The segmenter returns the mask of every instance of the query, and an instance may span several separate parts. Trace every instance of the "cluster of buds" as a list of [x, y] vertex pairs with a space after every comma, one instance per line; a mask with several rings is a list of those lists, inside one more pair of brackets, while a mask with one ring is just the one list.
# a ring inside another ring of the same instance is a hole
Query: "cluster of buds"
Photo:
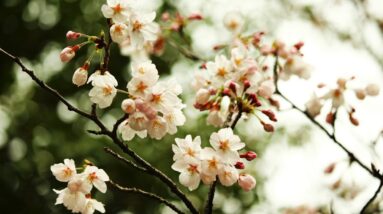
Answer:
[[242, 189], [246, 191], [249, 191], [255, 187], [256, 181], [254, 177], [244, 172], [239, 172], [239, 170], [243, 170], [245, 166], [241, 159], [251, 161], [256, 158], [256, 154], [253, 152], [247, 152], [241, 155], [237, 152], [244, 148], [245, 144], [241, 142], [240, 138], [234, 134], [231, 128], [225, 128], [213, 133], [210, 137], [210, 147], [201, 148], [201, 140], [199, 136], [195, 137], [193, 140], [191, 135], [187, 135], [185, 139], [176, 138], [176, 145], [173, 145], [173, 150], [174, 154], [173, 159], [176, 162], [172, 165], [172, 169], [180, 173], [179, 178], [180, 183], [192, 190], [196, 189], [199, 185], [201, 181], [205, 184], [210, 184], [219, 179], [220, 183], [225, 186], [231, 186], [237, 182]]
[[104, 47], [103, 34], [102, 34], [100, 38], [95, 36], [90, 36], [80, 33], [72, 31], [68, 31], [66, 35], [68, 40], [75, 40], [81, 37], [85, 37], [89, 39], [88, 40], [73, 46], [70, 46], [63, 49], [60, 55], [60, 57], [63, 62], [67, 62], [75, 56], [75, 52], [85, 45], [90, 43], [94, 43], [97, 51], [94, 51], [81, 67], [77, 68], [74, 73], [72, 79], [73, 84], [79, 87], [91, 82], [93, 87], [89, 93], [90, 99], [93, 103], [97, 104], [101, 108], [105, 108], [110, 106], [117, 92], [116, 86], [118, 85], [117, 81], [114, 76], [103, 67], [103, 62], [101, 62], [100, 69], [95, 71], [88, 79], [88, 72], [94, 53], [99, 53], [98, 49], [99, 50]]
[[275, 86], [272, 77], [265, 72], [259, 70], [259, 63], [251, 56], [247, 47], [242, 45], [231, 49], [231, 58], [227, 59], [225, 55], [217, 55], [214, 61], [210, 61], [203, 65], [201, 70], [197, 71], [193, 85], [197, 92], [194, 106], [201, 111], [205, 110], [209, 110], [209, 114], [207, 119], [208, 123], [218, 127], [223, 126], [229, 115], [240, 109], [243, 113], [247, 113], [256, 114], [265, 130], [270, 132], [274, 130], [273, 126], [269, 123], [264, 121], [257, 113], [266, 116], [270, 121], [274, 122], [277, 120], [274, 114], [271, 110], [262, 109], [264, 100], [272, 100], [272, 95], [275, 91]]
[[70, 210], [74, 213], [91, 214], [95, 212], [96, 210], [104, 214], [105, 210], [104, 205], [91, 197], [91, 191], [93, 186], [101, 192], [104, 193], [107, 191], [107, 186], [105, 182], [109, 181], [109, 178], [105, 171], [94, 166], [90, 164], [91, 163], [86, 164], [84, 171], [81, 173], [77, 173], [75, 162], [71, 159], [65, 159], [63, 163], [55, 164], [51, 166], [51, 171], [57, 180], [61, 182], [67, 182], [67, 187], [61, 190], [53, 190], [59, 195], [56, 201], [56, 205], [63, 204], [66, 208]]
[[161, 19], [164, 23], [164, 28], [173, 31], [177, 32], [181, 32], [186, 25], [187, 25], [189, 21], [195, 21], [202, 20], [203, 18], [201, 14], [197, 13], [192, 14], [187, 17], [182, 16], [179, 12], [175, 13], [175, 15], [171, 15], [170, 13], [166, 12], [162, 14]]
[[184, 105], [178, 95], [180, 95], [182, 90], [181, 86], [173, 80], [158, 82], [159, 77], [158, 72], [154, 64], [149, 61], [133, 64], [132, 65], [132, 77], [127, 86], [129, 97], [122, 102], [121, 108], [128, 115], [128, 119], [121, 123], [119, 130], [122, 135], [122, 138], [127, 141], [133, 139], [136, 134], [142, 138], [147, 136], [147, 133], [151, 138], [158, 139], [162, 139], [167, 133], [174, 134], [177, 132], [177, 126], [180, 126], [184, 124], [186, 119], [182, 112]]
[[317, 88], [327, 89], [325, 94], [322, 96], [317, 96], [315, 93], [311, 98], [306, 104], [307, 111], [310, 116], [315, 117], [320, 114], [321, 110], [323, 106], [326, 101], [331, 101], [331, 106], [330, 110], [327, 114], [326, 118], [326, 122], [332, 125], [334, 124], [335, 114], [342, 105], [348, 112], [350, 121], [353, 125], [358, 126], [359, 122], [354, 116], [355, 108], [346, 102], [345, 95], [346, 92], [349, 91], [353, 92], [358, 99], [361, 100], [365, 99], [366, 96], [377, 96], [379, 93], [379, 86], [375, 84], [369, 84], [363, 88], [354, 88], [348, 85], [349, 82], [355, 79], [354, 77], [347, 79], [343, 78], [339, 78], [335, 87], [331, 88], [323, 84], [319, 84]]

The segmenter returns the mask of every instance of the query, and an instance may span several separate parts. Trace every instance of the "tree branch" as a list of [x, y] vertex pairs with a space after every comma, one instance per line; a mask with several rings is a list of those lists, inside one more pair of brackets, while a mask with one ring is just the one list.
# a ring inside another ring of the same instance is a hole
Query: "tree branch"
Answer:
[[383, 178], [382, 180], [381, 178], [380, 183], [377, 189], [374, 194], [367, 202], [362, 209], [360, 213], [362, 214], [366, 213], [367, 209], [370, 205], [375, 199], [381, 190], [383, 186]]
[[141, 171], [146, 172], [147, 172], [147, 169], [143, 167], [139, 166], [132, 161], [125, 158], [120, 155], [111, 149], [106, 147], [104, 147], [105, 152], [109, 153], [110, 154], [118, 159], [123, 162]]
[[22, 71], [26, 73], [42, 88], [52, 94], [56, 97], [63, 103], [67, 106], [70, 111], [73, 111], [84, 117], [89, 119], [96, 123], [99, 126], [100, 130], [99, 132], [91, 131], [91, 133], [98, 134], [100, 133], [104, 135], [109, 137], [122, 151], [131, 157], [139, 164], [143, 167], [147, 169], [147, 173], [156, 177], [166, 184], [171, 191], [180, 198], [190, 211], [194, 214], [198, 214], [197, 210], [191, 202], [181, 190], [177, 186], [172, 180], [159, 170], [154, 167], [148, 162], [143, 159], [137, 154], [132, 150], [118, 138], [116, 133], [111, 131], [105, 127], [105, 125], [101, 122], [97, 116], [95, 107], [93, 104], [91, 113], [87, 113], [75, 107], [71, 104], [57, 91], [46, 84], [35, 75], [33, 71], [25, 67], [19, 58], [12, 55], [1, 48], [0, 47], [0, 52], [4, 54], [10, 58], [21, 67]]
[[185, 213], [180, 210], [173, 204], [167, 200], [153, 193], [147, 192], [141, 189], [135, 188], [122, 187], [122, 186], [110, 180], [109, 183], [110, 184], [114, 187], [121, 191], [132, 193], [134, 193], [142, 195], [146, 197], [151, 198], [158, 201], [159, 202], [164, 204], [174, 211], [179, 214], [183, 214]]

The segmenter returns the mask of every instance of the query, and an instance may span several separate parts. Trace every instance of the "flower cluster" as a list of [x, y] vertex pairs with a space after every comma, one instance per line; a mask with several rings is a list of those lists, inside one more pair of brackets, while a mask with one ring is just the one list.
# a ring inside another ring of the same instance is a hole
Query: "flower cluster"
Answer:
[[[270, 100], [272, 95], [275, 91], [275, 86], [272, 77], [264, 71], [259, 71], [259, 63], [251, 56], [250, 51], [247, 47], [241, 45], [231, 50], [231, 58], [229, 59], [224, 55], [217, 55], [214, 61], [210, 61], [205, 64], [202, 69], [196, 73], [193, 87], [197, 90], [195, 103], [195, 107], [200, 110], [209, 110], [209, 114], [207, 119], [208, 123], [218, 127], [223, 126], [231, 112], [240, 110], [245, 113], [253, 113], [255, 114], [259, 112], [275, 122], [276, 118], [274, 114], [271, 110], [261, 109], [262, 103], [260, 97], [265, 100]], [[266, 131], [273, 131], [273, 126], [263, 120], [259, 117], [261, 123]]]
[[135, 6], [133, 1], [123, 0], [107, 0], [107, 3], [102, 6], [101, 10], [105, 18], [111, 19], [112, 23], [110, 28], [110, 32], [112, 40], [117, 43], [122, 44], [123, 42], [127, 42], [137, 49], [142, 49], [147, 42], [152, 42], [156, 41], [159, 31], [159, 26], [157, 23], [153, 22], [155, 18], [156, 14], [155, 12], [148, 13], [140, 12]]
[[147, 136], [147, 134], [152, 138], [159, 140], [164, 137], [166, 133], [173, 134], [177, 133], [177, 126], [180, 126], [184, 124], [186, 119], [182, 111], [184, 105], [178, 95], [180, 95], [182, 91], [181, 86], [173, 80], [164, 81], [158, 82], [159, 76], [155, 65], [148, 61], [140, 63], [132, 64], [132, 77], [127, 86], [128, 92], [130, 97], [122, 102], [121, 108], [128, 115], [128, 119], [121, 123], [119, 130], [122, 134], [122, 138], [127, 141], [131, 140], [136, 134], [142, 138]]
[[212, 147], [201, 148], [201, 140], [199, 136], [192, 139], [191, 135], [187, 135], [185, 139], [176, 138], [176, 145], [173, 145], [173, 150], [174, 154], [173, 159], [175, 162], [172, 166], [173, 170], [180, 172], [179, 180], [181, 184], [189, 188], [189, 190], [193, 190], [197, 188], [201, 180], [205, 184], [210, 184], [218, 178], [221, 184], [225, 186], [230, 186], [237, 182], [245, 191], [249, 191], [255, 187], [256, 183], [255, 179], [251, 175], [244, 173], [240, 173], [237, 169], [244, 169], [244, 163], [240, 161], [243, 158], [249, 161], [253, 160], [257, 155], [253, 152], [248, 152], [241, 155], [237, 152], [243, 148], [244, 148], [245, 144], [241, 142], [240, 138], [234, 134], [231, 128], [225, 128], [213, 133], [210, 137], [210, 143]]
[[326, 101], [331, 101], [331, 107], [326, 117], [326, 122], [333, 125], [336, 111], [342, 106], [346, 109], [349, 115], [349, 119], [352, 124], [356, 126], [359, 125], [359, 121], [354, 117], [355, 110], [356, 109], [346, 102], [345, 95], [348, 91], [354, 93], [356, 97], [360, 100], [364, 100], [366, 96], [377, 96], [379, 93], [379, 86], [375, 84], [368, 84], [366, 87], [362, 88], [359, 87], [355, 88], [348, 83], [356, 78], [353, 77], [348, 79], [343, 78], [339, 78], [335, 87], [327, 87], [323, 84], [319, 84], [318, 87], [323, 89], [327, 89], [325, 93], [321, 97], [314, 94], [311, 98], [306, 104], [307, 111], [310, 116], [315, 117], [320, 114], [323, 106]]
[[67, 187], [61, 190], [53, 190], [59, 195], [56, 201], [56, 205], [63, 204], [66, 208], [70, 210], [74, 213], [91, 214], [96, 210], [102, 213], [105, 213], [104, 205], [91, 197], [91, 191], [93, 186], [101, 192], [105, 193], [107, 189], [106, 183], [104, 182], [109, 181], [109, 178], [105, 171], [96, 167], [96, 166], [87, 165], [82, 173], [77, 173], [75, 164], [72, 159], [65, 159], [63, 163], [55, 164], [51, 166], [51, 171], [58, 181], [63, 182], [68, 182]]

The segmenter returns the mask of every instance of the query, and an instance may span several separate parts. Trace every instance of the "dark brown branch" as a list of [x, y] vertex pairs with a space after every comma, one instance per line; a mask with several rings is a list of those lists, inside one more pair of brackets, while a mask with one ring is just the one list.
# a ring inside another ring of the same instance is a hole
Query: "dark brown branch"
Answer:
[[146, 197], [151, 198], [158, 201], [159, 202], [164, 204], [174, 211], [179, 214], [183, 214], [185, 213], [180, 210], [173, 204], [167, 200], [153, 193], [148, 192], [141, 189], [135, 188], [122, 187], [122, 186], [110, 180], [109, 183], [110, 184], [114, 187], [121, 191], [132, 193], [134, 193], [142, 195]]
[[125, 158], [120, 155], [111, 149], [106, 147], [104, 147], [104, 150], [108, 153], [115, 157], [119, 160], [139, 170], [145, 172], [147, 171], [147, 169], [143, 167], [139, 166], [132, 161]]
[[120, 124], [127, 119], [129, 115], [128, 114], [124, 114], [121, 118], [117, 120], [113, 126], [112, 132], [114, 136], [115, 135], [117, 134], [117, 130]]
[[109, 137], [122, 151], [131, 157], [139, 164], [143, 167], [147, 169], [147, 173], [156, 177], [166, 184], [173, 193], [178, 196], [193, 214], [198, 214], [198, 212], [194, 206], [191, 202], [186, 196], [177, 186], [172, 180], [163, 173], [154, 167], [148, 162], [143, 159], [119, 139], [116, 134], [106, 128], [104, 124], [98, 119], [94, 106], [91, 113], [87, 113], [77, 108], [72, 105], [58, 92], [54, 89], [47, 85], [35, 75], [33, 71], [26, 68], [19, 58], [12, 55], [4, 50], [0, 48], [0, 52], [4, 54], [9, 57], [22, 68], [22, 71], [26, 72], [39, 86], [55, 96], [62, 102], [67, 106], [70, 111], [73, 111], [86, 118], [90, 119], [98, 125], [100, 129], [99, 133], [103, 133], [104, 135]]
[[367, 202], [362, 209], [360, 213], [362, 214], [366, 213], [367, 210], [371, 203], [374, 201], [381, 190], [383, 186], [383, 181], [381, 178], [380, 183], [374, 194]]

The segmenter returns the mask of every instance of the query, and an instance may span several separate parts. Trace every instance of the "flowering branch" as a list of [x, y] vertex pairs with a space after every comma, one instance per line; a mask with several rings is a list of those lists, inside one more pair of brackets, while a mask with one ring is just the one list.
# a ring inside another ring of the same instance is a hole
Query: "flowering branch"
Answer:
[[110, 154], [123, 162], [141, 171], [146, 172], [147, 172], [147, 169], [143, 167], [141, 167], [134, 163], [134, 162], [123, 157], [111, 149], [106, 147], [103, 149], [109, 154]]
[[[193, 214], [197, 214], [198, 212], [192, 203], [170, 178], [160, 171], [152, 166], [151, 164], [143, 159], [119, 139], [115, 131], [110, 131], [99, 119], [96, 114], [95, 106], [92, 106], [92, 110], [91, 113], [87, 113], [75, 107], [71, 104], [57, 91], [49, 86], [37, 77], [32, 70], [28, 69], [21, 61], [18, 57], [14, 56], [1, 48], [0, 47], [0, 52], [4, 54], [13, 60], [17, 64], [21, 67], [22, 71], [26, 73], [42, 88], [52, 94], [59, 99], [62, 103], [66, 105], [70, 111], [73, 111], [82, 116], [89, 119], [97, 124], [100, 129], [98, 132], [90, 131], [92, 133], [96, 133], [101, 134], [107, 136], [125, 153], [130, 156], [140, 165], [147, 169], [147, 173], [154, 176], [158, 178], [169, 187], [169, 189], [181, 199], [187, 207]], [[116, 127], [118, 126], [117, 122], [115, 126]]]
[[[216, 185], [218, 181], [218, 179], [216, 179], [212, 184], [210, 187], [208, 195], [208, 197], [205, 208], [205, 214], [211, 214], [213, 209], [213, 202], [215, 193]], [[233, 122], [230, 127], [232, 129], [234, 129], [237, 123], [241, 117], [243, 112], [242, 111], [242, 107], [241, 103], [238, 103], [238, 112], [236, 116], [233, 121]], [[229, 116], [228, 121], [230, 121], [231, 117], [230, 118]]]
[[132, 193], [134, 193], [146, 196], [146, 197], [154, 199], [164, 204], [170, 208], [174, 211], [179, 214], [184, 214], [184, 212], [183, 212], [177, 208], [174, 204], [171, 203], [167, 200], [155, 194], [148, 192], [145, 191], [141, 189], [135, 188], [122, 187], [122, 186], [110, 180], [109, 183], [110, 184], [114, 187], [121, 191]]
[[[376, 198], [377, 195], [380, 191], [383, 185], [383, 175], [376, 169], [375, 168], [373, 164], [371, 169], [360, 161], [355, 155], [355, 154], [348, 150], [342, 143], [338, 141], [335, 135], [335, 126], [334, 122], [334, 129], [333, 133], [331, 133], [322, 125], [318, 122], [306, 111], [301, 109], [297, 106], [280, 91], [278, 85], [278, 69], [279, 65], [278, 63], [278, 59], [277, 57], [274, 66], [274, 78], [276, 90], [276, 92], [274, 92], [280, 96], [292, 106], [292, 108], [300, 112], [306, 116], [311, 122], [319, 128], [337, 145], [345, 152], [346, 152], [352, 162], [355, 162], [366, 171], [375, 178], [379, 179], [380, 180], [380, 184], [378, 188], [372, 198], [366, 203], [362, 209], [361, 213], [365, 213], [364, 212], [372, 201]], [[336, 120], [335, 116], [338, 114], [334, 113], [334, 120]]]

